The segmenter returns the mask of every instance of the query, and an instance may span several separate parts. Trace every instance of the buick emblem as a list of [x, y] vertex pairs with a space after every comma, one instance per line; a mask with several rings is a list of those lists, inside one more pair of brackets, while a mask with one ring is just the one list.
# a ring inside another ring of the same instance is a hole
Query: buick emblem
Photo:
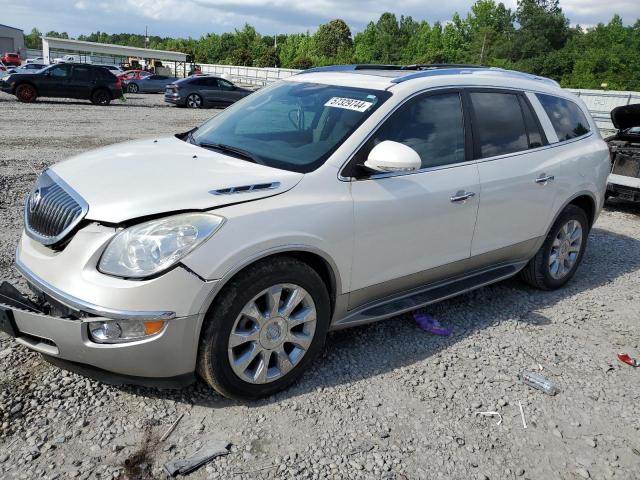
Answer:
[[36, 211], [40, 203], [42, 196], [40, 187], [37, 187], [31, 194], [29, 198], [29, 211], [32, 213]]

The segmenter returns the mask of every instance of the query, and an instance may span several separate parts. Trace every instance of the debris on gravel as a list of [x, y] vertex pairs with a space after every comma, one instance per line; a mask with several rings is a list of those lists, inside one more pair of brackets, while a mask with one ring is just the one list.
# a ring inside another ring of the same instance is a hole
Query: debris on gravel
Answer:
[[[325, 351], [297, 385], [268, 399], [244, 404], [221, 398], [200, 382], [177, 392], [107, 385], [53, 367], [36, 354], [0, 333], [0, 479], [166, 478], [162, 465], [198, 451], [213, 433], [231, 443], [228, 455], [218, 457], [189, 475], [188, 479], [337, 478], [523, 479], [638, 478], [640, 470], [640, 371], [617, 360], [618, 351], [640, 357], [640, 207], [614, 202], [603, 211], [591, 233], [584, 260], [574, 279], [562, 290], [551, 292], [533, 290], [514, 278], [429, 307], [426, 311], [452, 332], [449, 336], [435, 336], [421, 330], [410, 315], [330, 334]], [[192, 110], [164, 106], [160, 95], [138, 95], [104, 108], [81, 102], [61, 100], [21, 104], [9, 95], [0, 94], [0, 280], [23, 282], [12, 264], [22, 225], [22, 203], [39, 170], [82, 151], [130, 139], [183, 132], [216, 114], [216, 110]], [[538, 372], [558, 386], [558, 395], [546, 396], [522, 383], [517, 375], [525, 370]], [[158, 440], [182, 414], [182, 418], [165, 442]], [[501, 414], [490, 419], [476, 414], [479, 410]], [[524, 429], [520, 406], [527, 418]]]

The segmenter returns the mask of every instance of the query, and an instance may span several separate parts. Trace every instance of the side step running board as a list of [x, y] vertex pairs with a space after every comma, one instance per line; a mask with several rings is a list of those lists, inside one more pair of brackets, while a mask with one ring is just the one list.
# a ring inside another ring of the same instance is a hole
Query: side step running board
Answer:
[[430, 286], [404, 293], [368, 304], [355, 310], [347, 316], [335, 323], [331, 328], [335, 330], [382, 320], [438, 302], [452, 297], [499, 281], [513, 276], [526, 265], [526, 261], [507, 265], [480, 272], [457, 279], [438, 283]]

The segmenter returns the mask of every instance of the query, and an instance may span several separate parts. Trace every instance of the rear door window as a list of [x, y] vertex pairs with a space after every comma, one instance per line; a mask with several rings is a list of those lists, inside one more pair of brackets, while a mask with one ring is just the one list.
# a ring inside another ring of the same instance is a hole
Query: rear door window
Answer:
[[523, 96], [519, 97], [527, 131], [529, 143], [529, 148], [537, 148], [547, 144], [546, 138], [538, 120], [530, 104]]
[[587, 119], [582, 110], [572, 101], [551, 95], [541, 94], [536, 94], [537, 97], [547, 114], [558, 137], [559, 141], [566, 141], [589, 133], [590, 127]]
[[480, 158], [485, 158], [527, 150], [529, 146], [527, 131], [519, 99], [517, 93], [487, 92], [471, 92], [469, 95], [473, 111], [474, 125], [474, 139], [477, 151], [476, 156]]
[[91, 72], [91, 68], [84, 66], [74, 66], [72, 78], [76, 81], [85, 82], [90, 81], [92, 77]]

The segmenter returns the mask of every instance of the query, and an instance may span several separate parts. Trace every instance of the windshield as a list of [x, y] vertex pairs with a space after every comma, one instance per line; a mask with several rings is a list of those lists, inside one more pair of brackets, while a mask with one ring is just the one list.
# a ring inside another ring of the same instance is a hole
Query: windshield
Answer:
[[232, 150], [244, 152], [246, 157], [258, 163], [277, 168], [304, 173], [312, 171], [319, 167], [366, 118], [390, 97], [390, 92], [338, 86], [284, 81], [256, 92], [207, 122], [192, 133], [190, 139], [193, 143], [204, 147], [215, 146], [228, 152]]

